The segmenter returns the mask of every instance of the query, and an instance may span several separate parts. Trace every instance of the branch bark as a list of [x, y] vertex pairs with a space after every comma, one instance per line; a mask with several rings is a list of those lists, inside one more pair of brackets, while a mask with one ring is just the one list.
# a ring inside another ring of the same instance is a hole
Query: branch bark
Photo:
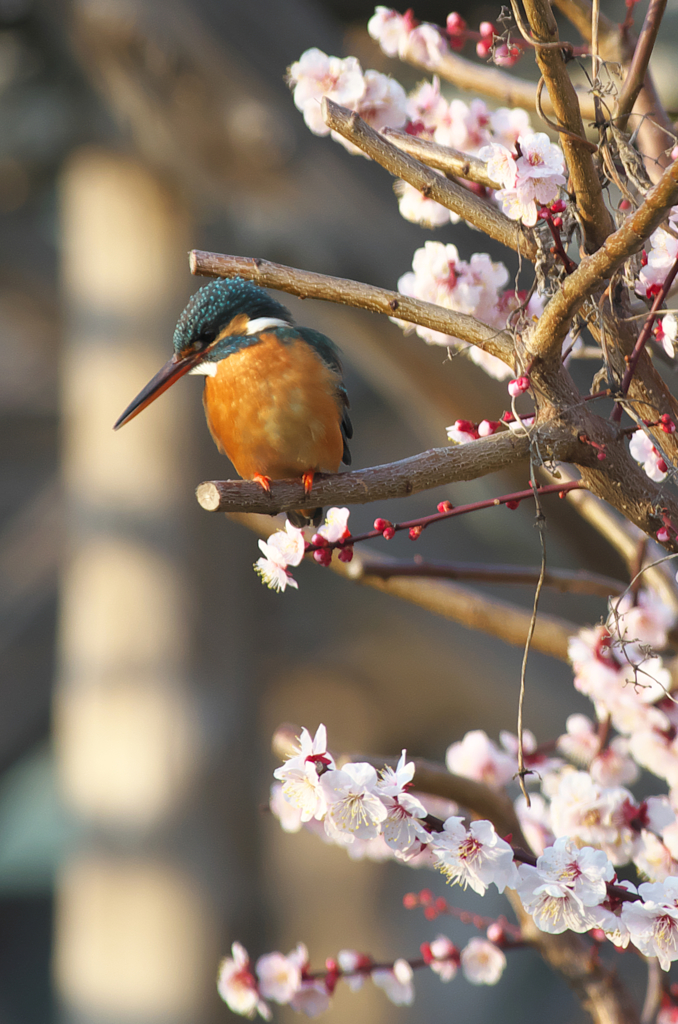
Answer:
[[341, 474], [315, 474], [311, 496], [305, 494], [302, 480], [272, 480], [270, 494], [254, 481], [208, 481], [199, 485], [196, 492], [199, 504], [208, 512], [246, 512], [272, 515], [308, 505], [309, 500], [318, 505], [360, 504], [397, 497], [403, 497], [449, 483], [473, 479], [498, 471], [527, 457], [530, 449], [529, 437], [507, 431], [474, 441], [468, 444], [434, 449], [397, 462]]
[[[363, 572], [368, 575], [375, 575], [383, 579], [395, 577], [437, 578], [455, 580], [470, 580], [482, 583], [498, 583], [537, 586], [541, 569], [509, 565], [420, 561], [387, 563], [375, 562], [363, 558]], [[575, 571], [560, 569], [548, 569], [544, 577], [543, 585], [564, 593], [586, 594], [606, 598], [610, 596], [621, 596], [627, 588], [626, 584], [618, 580], [585, 571]]]
[[502, 360], [510, 366], [514, 367], [514, 348], [511, 333], [493, 328], [470, 316], [454, 312], [443, 307], [364, 283], [296, 269], [256, 258], [217, 254], [193, 249], [189, 255], [190, 270], [193, 275], [216, 277], [241, 276], [262, 286], [276, 289], [305, 298], [320, 299], [365, 309], [433, 329], [478, 347]]
[[537, 256], [537, 247], [531, 232], [526, 231], [518, 222], [511, 220], [489, 203], [463, 187], [443, 177], [425, 165], [403, 152], [364, 122], [357, 113], [341, 106], [324, 97], [322, 102], [324, 118], [327, 125], [359, 148], [396, 177], [405, 180], [424, 195], [456, 213], [489, 236], [534, 262]]
[[[570, 174], [570, 179], [584, 231], [584, 246], [587, 252], [593, 252], [601, 246], [614, 227], [611, 216], [605, 205], [601, 185], [585, 135], [578, 99], [567, 70], [562, 50], [558, 48], [545, 48], [536, 44], [536, 59], [550, 95], [558, 122], [562, 129], [560, 138]], [[557, 24], [550, 7], [544, 0], [524, 0], [525, 9], [534, 39], [544, 43], [558, 42]]]
[[401, 150], [428, 166], [457, 177], [494, 189], [498, 189], [502, 186], [488, 175], [486, 164], [477, 158], [456, 150], [410, 134], [402, 130], [386, 127], [380, 133]]
[[649, 66], [650, 58], [653, 52], [666, 6], [667, 0], [650, 0], [641, 31], [621, 89], [618, 96], [615, 114], [616, 127], [623, 131], [626, 129], [628, 118], [644, 85]]
[[544, 360], [559, 359], [563, 341], [573, 316], [588, 297], [592, 296], [597, 290], [627, 258], [641, 249], [646, 239], [664, 220], [668, 211], [678, 200], [678, 160], [668, 168], [637, 210], [627, 218], [621, 227], [607, 238], [596, 252], [583, 258], [577, 269], [563, 280], [558, 291], [549, 301], [534, 331], [528, 341], [529, 354]]
[[[479, 64], [453, 53], [449, 53], [433, 66], [426, 66], [412, 60], [407, 61], [415, 67], [434, 73], [462, 90], [479, 93], [498, 100], [507, 107], [522, 107], [531, 110], [536, 109], [536, 88], [535, 83], [518, 78], [495, 67]], [[577, 94], [580, 102], [583, 115], [588, 119], [595, 120], [595, 114], [592, 97], [583, 90], [578, 90]], [[544, 102], [545, 109], [549, 112], [555, 112], [549, 96]]]

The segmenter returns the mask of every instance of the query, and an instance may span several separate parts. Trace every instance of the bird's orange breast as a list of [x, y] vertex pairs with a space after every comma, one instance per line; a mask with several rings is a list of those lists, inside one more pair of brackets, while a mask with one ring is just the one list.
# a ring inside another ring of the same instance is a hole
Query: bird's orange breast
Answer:
[[341, 428], [342, 407], [338, 394], [339, 375], [326, 365], [310, 345], [300, 339], [281, 341], [275, 334], [263, 332], [258, 342], [237, 352], [218, 362], [216, 376], [206, 377], [203, 400], [208, 425], [217, 446], [228, 456], [241, 478], [252, 479], [256, 474], [276, 479], [299, 476], [310, 471], [336, 472], [341, 462], [343, 447]]

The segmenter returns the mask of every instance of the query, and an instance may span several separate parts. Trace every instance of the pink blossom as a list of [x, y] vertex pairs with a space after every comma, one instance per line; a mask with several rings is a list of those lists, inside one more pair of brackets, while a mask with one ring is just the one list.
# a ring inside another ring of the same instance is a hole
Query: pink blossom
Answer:
[[524, 864], [519, 865], [520, 882], [517, 888], [523, 905], [541, 930], [557, 934], [567, 930], [583, 932], [593, 926], [593, 919], [588, 908], [599, 905], [606, 897], [606, 882], [614, 877], [614, 868], [602, 851], [586, 847], [579, 849], [572, 840], [565, 837], [559, 839], [538, 858], [536, 867]]
[[348, 763], [340, 770], [332, 770], [325, 772], [321, 778], [321, 784], [328, 806], [325, 821], [326, 832], [332, 840], [342, 843], [351, 843], [356, 839], [370, 839], [379, 835], [381, 823], [386, 819], [388, 812], [377, 792], [378, 777], [375, 769], [367, 763]]
[[263, 997], [282, 1004], [288, 1004], [299, 989], [301, 982], [302, 971], [308, 964], [308, 952], [305, 945], [300, 943], [287, 957], [279, 952], [274, 952], [261, 956], [256, 962], [256, 973], [259, 980], [259, 989]]
[[506, 966], [506, 958], [504, 952], [493, 943], [483, 937], [473, 937], [461, 952], [461, 966], [466, 979], [474, 985], [494, 985], [499, 981]]
[[363, 954], [353, 950], [340, 950], [337, 956], [337, 961], [339, 966], [344, 974], [345, 980], [351, 991], [358, 991], [363, 985], [366, 979], [369, 975], [366, 969], [370, 968], [372, 962], [371, 958]]
[[432, 836], [430, 848], [437, 860], [439, 868], [451, 883], [458, 883], [465, 887], [468, 885], [482, 896], [490, 884], [494, 883], [500, 893], [507, 887], [513, 887], [518, 877], [513, 860], [513, 851], [509, 844], [498, 837], [492, 824], [487, 821], [473, 821], [467, 832], [460, 817], [451, 817], [445, 821], [443, 831]]
[[291, 1008], [298, 1012], [302, 1012], [310, 1018], [315, 1018], [325, 1012], [330, 1007], [330, 996], [323, 981], [319, 980], [305, 979], [290, 1002]]
[[528, 375], [522, 375], [521, 377], [509, 381], [508, 388], [508, 392], [511, 397], [515, 398], [529, 390], [530, 382]]
[[291, 65], [288, 74], [288, 80], [293, 89], [294, 104], [303, 114], [307, 125], [313, 133], [322, 136], [329, 134], [329, 130], [323, 118], [321, 108], [321, 100], [325, 96], [342, 105], [352, 109], [365, 93], [365, 84], [361, 67], [357, 59], [353, 57], [343, 59], [328, 56], [316, 47], [305, 51], [299, 60]]
[[639, 770], [637, 764], [629, 755], [629, 742], [627, 737], [617, 736], [595, 757], [588, 768], [593, 780], [604, 787], [619, 786], [626, 784], [633, 784], [639, 778]]
[[474, 779], [495, 787], [502, 787], [512, 779], [517, 769], [516, 759], [499, 750], [483, 730], [474, 730], [467, 733], [461, 742], [453, 743], [446, 752], [446, 766], [451, 773]]
[[667, 468], [662, 457], [654, 446], [651, 439], [639, 428], [632, 436], [629, 442], [629, 450], [632, 457], [641, 464], [648, 477], [656, 482], [662, 482], [667, 477]]
[[274, 816], [278, 819], [283, 830], [288, 833], [296, 833], [302, 828], [301, 808], [293, 805], [286, 799], [283, 793], [283, 786], [279, 783], [274, 783], [271, 787], [269, 802], [269, 807]]
[[264, 1019], [270, 1020], [271, 1014], [269, 1007], [260, 997], [256, 981], [250, 970], [249, 956], [243, 946], [235, 941], [232, 946], [232, 956], [223, 959], [219, 968], [217, 987], [219, 994], [233, 1012], [253, 1019], [258, 1012]]
[[436, 26], [428, 23], [422, 23], [411, 31], [408, 37], [404, 56], [408, 60], [419, 64], [428, 69], [435, 70], [443, 59], [449, 52], [449, 46], [446, 38]]
[[522, 830], [532, 850], [539, 854], [543, 853], [545, 849], [554, 843], [555, 837], [551, 828], [550, 809], [548, 804], [540, 794], [530, 794], [530, 806], [528, 807], [524, 796], [520, 795], [516, 800], [514, 804]]
[[394, 10], [381, 6], [377, 6], [374, 14], [368, 22], [367, 28], [370, 36], [376, 41], [387, 56], [394, 57], [404, 57], [407, 50], [408, 38], [413, 26], [412, 19], [402, 15]]
[[373, 970], [371, 975], [373, 982], [385, 992], [390, 1001], [396, 1005], [412, 1005], [414, 998], [413, 972], [409, 963], [403, 959], [397, 959], [393, 965], [393, 969], [381, 969]]
[[663, 882], [667, 877], [678, 875], [678, 864], [665, 844], [655, 835], [651, 831], [643, 830], [640, 837], [640, 844], [634, 855], [634, 863], [643, 876], [653, 882]]
[[566, 721], [566, 734], [560, 736], [557, 742], [558, 749], [572, 760], [583, 766], [588, 766], [598, 752], [600, 747], [600, 739], [593, 722], [586, 716], [582, 714], [572, 714]]
[[437, 974], [443, 982], [448, 982], [456, 975], [460, 961], [458, 949], [450, 939], [443, 935], [439, 935], [429, 944], [428, 949], [432, 958], [429, 966]]
[[429, 198], [405, 181], [398, 179], [393, 186], [395, 192], [398, 197], [399, 212], [403, 218], [412, 223], [416, 223], [428, 228], [440, 227], [451, 222], [456, 223], [460, 218], [450, 210], [433, 200]]
[[344, 540], [351, 535], [347, 525], [350, 513], [348, 508], [331, 507], [327, 512], [324, 524], [318, 529], [317, 533], [330, 543], [333, 543]]
[[448, 114], [449, 108], [447, 101], [440, 93], [440, 82], [438, 77], [434, 76], [431, 82], [424, 80], [407, 95], [407, 116], [411, 122], [420, 122], [431, 135]]
[[622, 907], [622, 920], [629, 930], [632, 943], [646, 956], [656, 956], [663, 970], [668, 971], [672, 961], [678, 959], [678, 877], [669, 877], [661, 883], [643, 883], [638, 887], [643, 902], [625, 902]]
[[488, 146], [482, 148], [478, 154], [480, 159], [486, 161], [488, 175], [504, 189], [515, 187], [518, 172], [516, 159], [512, 152], [502, 144], [493, 143]]

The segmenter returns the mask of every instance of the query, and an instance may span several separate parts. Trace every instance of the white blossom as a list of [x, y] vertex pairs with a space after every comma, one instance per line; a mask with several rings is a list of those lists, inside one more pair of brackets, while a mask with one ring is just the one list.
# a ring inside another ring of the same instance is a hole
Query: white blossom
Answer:
[[256, 981], [250, 970], [249, 956], [243, 946], [235, 941], [232, 946], [232, 956], [224, 958], [220, 964], [217, 982], [217, 987], [219, 994], [233, 1012], [253, 1019], [258, 1012], [264, 1019], [269, 1020], [271, 1016], [270, 1009], [260, 996]]
[[340, 770], [331, 770], [324, 773], [321, 778], [321, 784], [328, 806], [325, 821], [326, 833], [335, 841], [342, 843], [351, 843], [356, 839], [371, 839], [379, 834], [381, 824], [387, 816], [387, 809], [377, 794], [377, 774], [375, 769], [367, 763], [348, 763]]
[[513, 851], [510, 845], [498, 836], [492, 824], [487, 821], [475, 821], [471, 823], [467, 832], [460, 817], [451, 817], [445, 821], [443, 831], [432, 836], [430, 848], [437, 860], [439, 868], [451, 883], [460, 883], [464, 888], [468, 885], [480, 895], [484, 894], [489, 884], [494, 883], [500, 893], [507, 887], [514, 887], [518, 877], [513, 858]]
[[414, 998], [413, 972], [409, 963], [403, 959], [399, 959], [393, 964], [393, 968], [372, 970], [372, 981], [385, 992], [391, 1002], [398, 1006], [405, 1005], [412, 1005]]
[[473, 937], [461, 952], [461, 968], [467, 980], [476, 985], [494, 985], [499, 981], [506, 966], [506, 956], [495, 944], [482, 937]]

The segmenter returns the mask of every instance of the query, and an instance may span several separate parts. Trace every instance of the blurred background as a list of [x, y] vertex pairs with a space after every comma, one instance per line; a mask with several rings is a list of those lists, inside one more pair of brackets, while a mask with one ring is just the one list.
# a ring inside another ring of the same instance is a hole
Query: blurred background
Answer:
[[[0, 649], [0, 1024], [215, 1024], [233, 1016], [214, 991], [218, 960], [238, 938], [254, 955], [307, 942], [314, 967], [347, 946], [383, 959], [413, 955], [441, 930], [463, 944], [474, 932], [458, 922], [431, 925], [401, 905], [404, 892], [427, 885], [443, 893], [443, 878], [415, 875], [399, 865], [358, 862], [304, 834], [284, 835], [265, 808], [273, 766], [269, 737], [280, 721], [327, 726], [333, 749], [443, 758], [446, 747], [471, 728], [514, 730], [521, 652], [308, 566], [298, 569], [299, 591], [278, 596], [262, 587], [251, 566], [258, 554], [254, 534], [198, 507], [193, 490], [200, 481], [233, 475], [204, 428], [198, 380], [187, 378], [118, 435], [110, 429], [120, 412], [169, 355], [173, 325], [198, 281], [189, 276], [186, 253], [192, 247], [253, 256], [393, 288], [427, 238], [455, 242], [464, 258], [480, 247], [516, 270], [513, 258], [463, 225], [430, 232], [401, 220], [386, 172], [307, 131], [284, 82], [285, 69], [311, 45], [396, 75], [409, 88], [422, 76], [383, 57], [365, 32], [372, 6], [360, 0], [0, 0]], [[343, 349], [355, 428], [354, 467], [390, 461], [445, 442], [445, 426], [458, 418], [497, 418], [506, 405], [505, 386], [369, 313], [281, 296], [299, 322], [327, 332]], [[496, 989], [418, 977], [416, 1006], [397, 1010], [371, 985], [355, 996], [339, 991], [328, 1021], [441, 1020], [453, 1001], [458, 1019], [541, 1020], [547, 1007], [552, 1024], [582, 1017], [566, 989], [527, 952], [520, 952]], [[540, 546], [529, 509], [487, 511], [423, 534], [416, 551], [441, 558], [538, 564]], [[567, 713], [587, 706], [574, 694], [567, 666], [534, 654], [530, 661], [527, 724], [543, 741], [562, 733]], [[624, 579], [624, 566], [564, 502], [547, 506], [550, 565], [587, 568]], [[412, 518], [449, 496], [456, 504], [526, 485], [522, 470], [352, 514], [354, 533], [369, 526], [375, 515]], [[542, 608], [581, 623], [599, 620], [603, 601], [545, 595]], [[486, 914], [504, 911], [503, 904], [447, 889], [448, 899]], [[472, 24], [497, 17], [497, 6], [483, 3], [458, 7]], [[450, 5], [421, 0], [416, 17], [444, 23]], [[526, 588], [487, 589], [529, 607], [533, 596]], [[388, 552], [411, 557], [411, 541], [395, 539]]]

